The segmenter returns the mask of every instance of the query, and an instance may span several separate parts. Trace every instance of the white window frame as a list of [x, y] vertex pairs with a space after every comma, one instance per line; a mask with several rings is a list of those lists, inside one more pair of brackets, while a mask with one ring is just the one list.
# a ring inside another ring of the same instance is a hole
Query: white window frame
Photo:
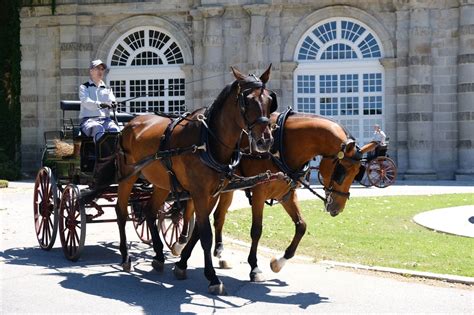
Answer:
[[[126, 47], [130, 54], [127, 60], [126, 66], [110, 66], [108, 70], [107, 80], [107, 84], [110, 85], [110, 81], [126, 81], [125, 91], [126, 97], [117, 97], [118, 102], [126, 100], [131, 98], [130, 81], [137, 80], [165, 80], [165, 91], [164, 96], [145, 96], [134, 99], [135, 102], [146, 101], [164, 101], [165, 112], [169, 112], [169, 101], [176, 101], [185, 100], [186, 96], [170, 96], [167, 89], [169, 79], [186, 79], [182, 66], [185, 64], [184, 55], [180, 46], [176, 39], [167, 32], [158, 28], [146, 26], [135, 28], [123, 34], [114, 44], [108, 56], [107, 64], [111, 65], [112, 58], [115, 50], [118, 45], [123, 43], [125, 39], [131, 34], [143, 30], [145, 33], [144, 39], [148, 40], [148, 31], [151, 30], [157, 31], [166, 35], [170, 38], [169, 42], [159, 50], [153, 47], [141, 47], [133, 51]], [[146, 51], [156, 52], [165, 64], [160, 65], [149, 65], [131, 66], [132, 60], [140, 53]], [[161, 51], [165, 51], [172, 43], [176, 43], [180, 49], [183, 56], [183, 63], [175, 64], [168, 64], [164, 55]], [[130, 107], [130, 103], [128, 101], [122, 109], [128, 112], [133, 112]]]
[[[379, 123], [383, 130], [385, 123], [385, 71], [378, 58], [363, 58], [360, 50], [357, 45], [370, 33], [376, 39], [380, 49], [382, 49], [380, 41], [374, 32], [366, 25], [356, 20], [345, 17], [325, 20], [311, 27], [301, 38], [295, 51], [294, 58], [298, 65], [294, 72], [294, 99], [295, 109], [298, 110], [298, 98], [305, 97], [310, 97], [315, 99], [315, 113], [320, 115], [320, 98], [325, 97], [338, 97], [338, 115], [326, 116], [339, 122], [346, 120], [358, 120], [359, 132], [354, 132], [348, 128], [359, 143], [366, 143], [372, 140], [373, 124]], [[336, 43], [341, 43], [349, 45], [356, 53], [359, 59], [320, 60], [322, 53], [331, 45]], [[341, 30], [342, 20], [351, 21], [362, 26], [366, 29], [359, 38], [354, 42], [349, 41], [341, 38]], [[336, 35], [336, 39], [329, 41], [324, 44], [312, 33], [315, 28], [334, 20], [337, 22]], [[316, 60], [298, 60], [299, 50], [307, 35], [321, 47], [316, 56]], [[364, 115], [363, 110], [363, 100], [364, 96], [381, 96], [382, 100], [382, 114], [372, 115]], [[382, 81], [381, 91], [373, 92], [363, 92], [363, 75], [369, 73], [381, 73]], [[358, 74], [358, 92], [344, 93], [340, 92], [340, 74]], [[358, 97], [359, 115], [340, 115], [341, 107], [340, 97]], [[338, 89], [337, 93], [320, 94], [320, 75], [337, 75]], [[311, 75], [316, 77], [315, 89], [316, 93], [312, 94], [304, 93], [298, 93], [298, 75]], [[383, 57], [383, 50], [379, 51]]]

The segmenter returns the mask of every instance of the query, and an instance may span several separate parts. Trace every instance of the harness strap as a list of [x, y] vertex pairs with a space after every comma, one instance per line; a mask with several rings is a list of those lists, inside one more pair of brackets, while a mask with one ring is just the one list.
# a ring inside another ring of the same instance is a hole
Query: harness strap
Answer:
[[[171, 192], [178, 208], [181, 209], [180, 199], [183, 188], [176, 176], [172, 168], [172, 154], [167, 154], [161, 157], [161, 161], [168, 172], [171, 184]], [[155, 156], [166, 150], [169, 145], [172, 133], [175, 127], [181, 122], [182, 122], [189, 113], [185, 113], [177, 118], [172, 120], [168, 125], [163, 135], [160, 140], [159, 152], [156, 153]], [[173, 149], [176, 151], [180, 150], [179, 149]]]

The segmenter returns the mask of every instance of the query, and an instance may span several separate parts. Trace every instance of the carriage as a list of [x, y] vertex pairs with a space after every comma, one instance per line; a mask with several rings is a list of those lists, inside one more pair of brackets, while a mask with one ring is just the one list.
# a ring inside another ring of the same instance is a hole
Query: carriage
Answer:
[[385, 144], [376, 146], [378, 147], [373, 152], [369, 152], [366, 157], [361, 160], [361, 171], [355, 180], [359, 181], [360, 184], [366, 187], [374, 186], [380, 188], [384, 188], [390, 186], [395, 182], [397, 174], [397, 168], [395, 162], [387, 155], [389, 137], [387, 138]]
[[[379, 145], [372, 151], [367, 153], [361, 160], [360, 173], [355, 177], [354, 181], [359, 183], [363, 186], [368, 187], [374, 186], [380, 188], [384, 188], [390, 186], [395, 182], [397, 174], [397, 168], [394, 160], [390, 158], [387, 152], [388, 149], [389, 137], [384, 145]], [[323, 186], [323, 180], [321, 174], [319, 171], [319, 166], [310, 166], [306, 178], [308, 182], [311, 180], [311, 176], [317, 172], [318, 181]]]
[[[82, 136], [79, 131], [78, 114], [80, 107], [80, 101], [68, 101], [64, 100], [59, 103], [62, 111], [62, 129], [58, 131], [48, 131], [44, 133], [44, 146], [42, 152], [41, 167], [37, 174], [34, 189], [34, 217], [36, 234], [40, 247], [45, 250], [49, 250], [53, 247], [58, 231], [64, 253], [67, 259], [74, 261], [78, 260], [84, 247], [87, 225], [93, 223], [115, 222], [115, 219], [107, 219], [101, 218], [105, 213], [105, 208], [114, 208], [117, 191], [117, 185], [113, 184], [102, 191], [91, 201], [81, 197], [81, 187], [87, 187], [94, 183], [93, 171], [96, 158], [100, 153], [100, 149], [96, 153], [96, 147], [91, 137]], [[146, 243], [151, 243], [151, 237], [143, 214], [141, 210], [150, 197], [153, 187], [145, 180], [139, 180], [134, 185], [129, 202], [129, 220], [131, 220], [139, 238]], [[183, 209], [179, 208], [169, 201], [158, 212], [158, 222], [163, 239], [169, 247], [176, 241], [183, 227]], [[99, 148], [111, 143], [115, 145], [118, 137], [118, 133], [107, 133], [100, 139]], [[135, 117], [126, 113], [115, 113], [115, 118], [119, 126], [123, 126]], [[195, 221], [191, 220], [189, 229], [192, 230]]]

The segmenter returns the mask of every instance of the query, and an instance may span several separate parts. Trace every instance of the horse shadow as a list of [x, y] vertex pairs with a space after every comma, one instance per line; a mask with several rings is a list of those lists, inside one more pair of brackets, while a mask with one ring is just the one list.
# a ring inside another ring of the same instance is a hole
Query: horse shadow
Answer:
[[168, 254], [164, 272], [160, 274], [154, 271], [150, 265], [153, 249], [143, 250], [144, 246], [135, 242], [131, 243], [134, 260], [134, 270], [130, 272], [123, 272], [121, 268], [116, 262], [120, 261], [121, 257], [118, 251], [118, 243], [102, 243], [86, 247], [84, 253], [79, 261], [72, 262], [65, 259], [61, 248], [54, 248], [49, 251], [44, 251], [37, 247], [27, 248], [12, 248], [0, 252], [0, 259], [6, 264], [40, 267], [48, 270], [47, 274], [64, 278], [57, 283], [63, 288], [77, 291], [90, 295], [122, 302], [142, 309], [144, 313], [155, 313], [158, 307], [160, 312], [170, 314], [192, 314], [183, 311], [189, 307], [208, 308], [212, 310], [238, 309], [250, 304], [260, 302], [274, 304], [296, 305], [303, 310], [312, 305], [327, 302], [328, 298], [322, 297], [312, 292], [291, 292], [285, 295], [275, 293], [275, 289], [289, 286], [286, 282], [275, 279], [269, 280], [263, 283], [255, 283], [225, 275], [219, 275], [226, 287], [229, 296], [215, 296], [207, 293], [207, 281], [204, 277], [202, 267], [195, 268], [189, 267], [187, 271], [188, 279], [183, 281], [176, 280], [172, 271], [172, 267], [177, 259]]

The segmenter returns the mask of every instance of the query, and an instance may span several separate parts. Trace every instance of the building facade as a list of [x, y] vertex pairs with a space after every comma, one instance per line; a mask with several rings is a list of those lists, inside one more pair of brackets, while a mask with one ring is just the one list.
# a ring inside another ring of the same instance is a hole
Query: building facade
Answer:
[[107, 81], [120, 101], [130, 100], [120, 109], [134, 113], [153, 111], [182, 112], [209, 105], [224, 86], [232, 81], [230, 65], [246, 72], [260, 74], [271, 62], [272, 70], [269, 86], [279, 94], [280, 111], [290, 106], [297, 110], [329, 116], [343, 123], [361, 144], [371, 140], [374, 123], [378, 123], [390, 138], [389, 154], [397, 162], [399, 177], [413, 179], [474, 179], [474, 0], [384, 0], [344, 1], [340, 0], [298, 1], [203, 0], [199, 1], [56, 0], [54, 16], [50, 0], [26, 0], [21, 12], [22, 86], [22, 146], [23, 168], [25, 172], [35, 172], [40, 164], [44, 131], [60, 129], [61, 113], [58, 102], [63, 99], [77, 100], [78, 86], [88, 78], [88, 65], [91, 59], [101, 58], [109, 67]]

